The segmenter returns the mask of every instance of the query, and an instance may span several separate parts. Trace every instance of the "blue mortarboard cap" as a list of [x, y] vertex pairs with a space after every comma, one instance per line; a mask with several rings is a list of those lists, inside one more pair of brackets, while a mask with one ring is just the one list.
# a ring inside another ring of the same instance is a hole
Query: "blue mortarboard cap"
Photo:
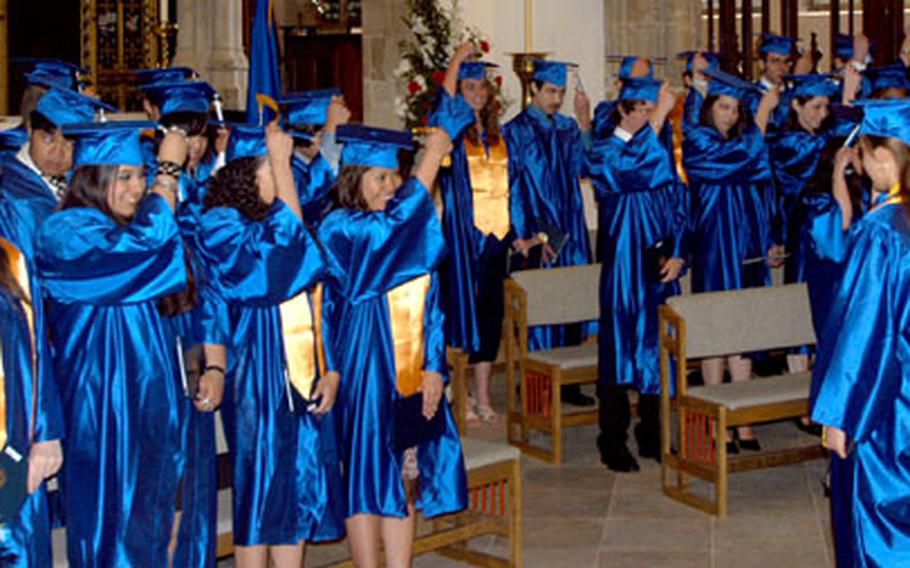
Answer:
[[641, 100], [653, 102], [657, 102], [658, 98], [658, 94], [663, 81], [661, 81], [646, 77], [631, 77], [623, 80], [623, 85], [619, 95], [619, 100]]
[[[283, 117], [286, 124], [295, 126], [310, 125], [324, 125], [327, 121], [327, 113], [333, 97], [341, 95], [342, 91], [338, 88], [331, 88], [293, 93], [277, 99], [278, 104], [284, 107]], [[292, 134], [297, 136], [296, 132]]]
[[71, 63], [56, 59], [34, 58], [14, 58], [12, 62], [31, 66], [29, 71], [25, 73], [25, 77], [30, 84], [35, 84], [47, 87], [53, 86], [76, 90], [82, 85], [78, 78], [80, 73], [87, 73], [86, 69]]
[[784, 36], [773, 34], [762, 34], [758, 51], [764, 53], [774, 53], [787, 56], [791, 55], [793, 51], [793, 39], [788, 36]]
[[619, 69], [617, 75], [619, 79], [624, 80], [631, 78], [632, 69], [636, 62], [640, 59], [647, 61], [648, 67], [648, 72], [646, 76], [648, 78], [653, 78], [653, 65], [650, 59], [637, 56], [623, 56], [621, 60]]
[[901, 62], [869, 69], [865, 72], [866, 76], [870, 79], [873, 91], [890, 88], [910, 89], [910, 79], [908, 79], [908, 70]]
[[265, 156], [268, 152], [265, 136], [265, 127], [257, 125], [243, 124], [231, 124], [230, 133], [226, 149], [226, 161], [229, 162], [239, 158]]
[[843, 59], [851, 59], [853, 56], [854, 42], [854, 38], [848, 34], [836, 33], [835, 40], [834, 55]]
[[453, 97], [444, 89], [440, 89], [438, 105], [430, 115], [428, 125], [445, 129], [450, 139], [455, 140], [462, 131], [476, 120], [474, 111], [459, 92]]
[[140, 86], [149, 85], [159, 83], [174, 83], [190, 79], [196, 76], [195, 71], [188, 67], [169, 67], [167, 68], [151, 68], [139, 70], [133, 73], [138, 79]]
[[761, 89], [754, 84], [746, 81], [728, 73], [715, 69], [705, 69], [703, 72], [711, 78], [708, 89], [708, 95], [726, 95], [734, 98], [741, 99], [748, 93], [753, 92], [761, 92]]
[[537, 81], [548, 82], [560, 87], [565, 87], [567, 80], [569, 67], [577, 67], [575, 63], [537, 59], [535, 65], [533, 79]]
[[860, 129], [860, 135], [871, 135], [897, 138], [910, 146], [910, 99], [889, 99], [887, 100], [875, 100], [857, 101], [853, 103], [863, 110], [863, 117]]
[[215, 94], [214, 89], [205, 81], [178, 81], [169, 83], [155, 83], [144, 85], [140, 87], [151, 103], [158, 107], [162, 116], [178, 112], [187, 112], [207, 114]]
[[489, 62], [481, 61], [465, 61], [460, 64], [458, 75], [458, 80], [467, 79], [481, 80], [486, 78], [488, 69], [498, 67], [498, 65]]
[[339, 125], [336, 131], [336, 140], [344, 144], [341, 161], [345, 165], [358, 165], [398, 169], [398, 149], [413, 150], [413, 137], [409, 131], [384, 129], [359, 125]]
[[116, 108], [100, 100], [69, 89], [64, 89], [56, 87], [50, 87], [40, 98], [35, 109], [56, 125], [61, 126], [68, 124], [83, 123], [91, 122], [94, 118], [97, 109], [103, 109], [107, 111], [116, 112]]
[[140, 134], [142, 130], [154, 127], [154, 123], [149, 121], [112, 121], [101, 123], [68, 124], [63, 127], [63, 135], [75, 140], [73, 159], [74, 166], [89, 165], [125, 165], [140, 166], [144, 164], [143, 152], [140, 140]]
[[[700, 51], [689, 50], [678, 53], [677, 57], [681, 58], [686, 60], [686, 64], [685, 71], [689, 73], [693, 73], [694, 58]], [[713, 52], [706, 52], [700, 52], [706, 61], [709, 69], [720, 69], [720, 54]]]
[[0, 130], [0, 152], [7, 151], [17, 151], [28, 139], [28, 131], [21, 125], [18, 127]]
[[789, 75], [784, 78], [792, 84], [792, 94], [795, 96], [805, 97], [824, 96], [832, 97], [838, 93], [839, 89], [838, 85], [832, 80], [830, 74], [814, 73], [809, 74]]

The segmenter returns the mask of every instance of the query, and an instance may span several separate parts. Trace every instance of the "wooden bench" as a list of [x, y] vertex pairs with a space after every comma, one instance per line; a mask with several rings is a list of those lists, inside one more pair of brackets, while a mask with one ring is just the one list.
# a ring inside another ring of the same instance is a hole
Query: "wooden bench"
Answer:
[[[595, 383], [598, 378], [598, 348], [596, 337], [579, 346], [556, 348], [530, 352], [528, 348], [528, 326], [577, 323], [600, 318], [599, 295], [600, 264], [586, 265], [515, 272], [504, 284], [505, 300], [505, 321], [507, 410], [506, 414], [508, 441], [526, 453], [553, 463], [560, 463], [562, 454], [562, 427], [597, 422], [597, 408], [564, 414], [561, 403], [560, 386], [570, 384]], [[531, 431], [549, 434], [551, 440], [550, 449], [532, 444]], [[516, 372], [520, 387], [520, 394], [516, 396]]]
[[[712, 386], [687, 387], [685, 370], [689, 360], [789, 347], [815, 343], [806, 287], [803, 283], [725, 292], [704, 293], [670, 298], [660, 309], [661, 428], [662, 446], [662, 486], [666, 495], [715, 515], [725, 516], [727, 512], [728, 473], [794, 463], [827, 455], [817, 441], [810, 446], [763, 451], [747, 455], [727, 456], [726, 430], [734, 426], [806, 416], [811, 373], [774, 376]], [[713, 499], [700, 496], [691, 491], [691, 475], [714, 484]], [[675, 380], [676, 398], [671, 402], [670, 380]]]

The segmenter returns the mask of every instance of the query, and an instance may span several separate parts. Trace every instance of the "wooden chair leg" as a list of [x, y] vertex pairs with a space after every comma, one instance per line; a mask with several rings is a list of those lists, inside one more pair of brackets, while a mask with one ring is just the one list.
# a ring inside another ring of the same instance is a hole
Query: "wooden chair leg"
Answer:
[[509, 549], [509, 566], [514, 568], [522, 566], [522, 479], [521, 475], [520, 458], [512, 461], [508, 482], [509, 488], [509, 512], [508, 527]]
[[520, 410], [520, 438], [521, 442], [526, 444], [529, 440], [528, 414], [528, 400], [530, 388], [529, 382], [527, 378], [527, 371], [522, 363], [519, 368]]
[[717, 449], [717, 461], [716, 466], [717, 470], [716, 479], [716, 512], [719, 517], [725, 517], [727, 513], [728, 483], [728, 458], [726, 446], [727, 426], [727, 410], [723, 407], [718, 408], [717, 425], [717, 431], [715, 440], [715, 444]]
[[450, 382], [452, 389], [452, 404], [455, 416], [454, 417], [459, 433], [463, 435], [466, 433], [467, 389], [466, 378], [467, 357], [465, 353], [458, 349], [449, 348], [447, 354], [452, 371]]
[[552, 368], [549, 374], [550, 384], [551, 412], [550, 420], [552, 444], [553, 449], [551, 462], [557, 464], [561, 464], [562, 440], [562, 425], [561, 402], [561, 371], [557, 368]]

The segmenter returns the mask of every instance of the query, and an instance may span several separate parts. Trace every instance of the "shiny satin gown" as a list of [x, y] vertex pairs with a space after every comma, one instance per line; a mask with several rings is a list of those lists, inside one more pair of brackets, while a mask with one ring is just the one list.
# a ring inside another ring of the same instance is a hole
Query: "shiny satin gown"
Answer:
[[600, 288], [601, 313], [599, 331], [599, 380], [609, 384], [632, 384], [643, 394], [659, 394], [657, 307], [668, 297], [679, 293], [678, 281], [664, 284], [649, 279], [646, 261], [646, 249], [660, 240], [670, 238], [674, 240], [673, 256], [679, 256], [687, 225], [685, 186], [678, 183], [673, 163], [651, 126], [645, 125], [627, 142], [614, 135], [594, 145], [587, 158], [586, 169], [594, 185], [599, 206], [599, 248], [602, 261]]
[[683, 145], [683, 164], [688, 176], [692, 198], [691, 213], [692, 292], [700, 292], [737, 289], [771, 284], [769, 268], [764, 259], [772, 245], [780, 242], [776, 203], [765, 142], [761, 131], [753, 124], [748, 124], [741, 136], [727, 140], [714, 128], [696, 124], [687, 131]]
[[56, 356], [56, 374], [63, 403], [65, 421], [64, 464], [61, 481], [66, 519], [67, 553], [71, 566], [123, 565], [166, 565], [180, 469], [179, 374], [173, 333], [158, 312], [157, 302], [162, 296], [184, 289], [186, 278], [183, 250], [173, 213], [163, 198], [153, 193], [142, 201], [132, 222], [121, 226], [95, 208], [71, 208], [52, 214], [41, 227], [36, 262], [50, 300], [48, 319]]
[[[64, 433], [62, 410], [53, 374], [53, 366], [46, 333], [35, 333], [38, 378], [36, 382], [37, 392], [33, 392], [32, 352], [29, 322], [21, 303], [4, 287], [0, 286], [0, 339], [4, 374], [3, 393], [6, 403], [6, 421], [7, 443], [27, 459], [31, 446], [33, 428], [35, 441], [61, 440]], [[0, 541], [0, 563], [4, 566], [47, 566], [51, 564], [51, 523], [49, 515], [46, 484], [42, 483], [36, 491], [28, 496], [18, 516], [1, 529], [3, 537]], [[5, 195], [0, 194], [0, 238], [5, 239], [24, 256], [29, 282], [27, 293], [36, 298], [43, 297], [34, 261], [34, 236], [20, 215], [21, 211], [14, 207]], [[31, 304], [36, 330], [45, 330], [44, 304], [40, 301]], [[31, 419], [34, 396], [37, 396], [34, 424]]]
[[337, 176], [330, 163], [321, 153], [308, 162], [295, 152], [291, 162], [292, 170], [305, 221], [313, 226], [318, 224], [331, 206], [330, 199], [330, 194], [336, 180]]
[[852, 227], [849, 253], [831, 313], [824, 331], [825, 341], [819, 343], [818, 358], [813, 372], [818, 378], [818, 391], [811, 394], [812, 420], [842, 429], [854, 443], [846, 461], [834, 456], [832, 466], [832, 519], [839, 566], [904, 566], [910, 564], [910, 392], [910, 342], [907, 331], [910, 320], [910, 225], [905, 208], [900, 202], [879, 206]]
[[[384, 211], [372, 212], [336, 209], [325, 218], [318, 234], [328, 253], [330, 280], [326, 291], [331, 300], [331, 333], [337, 365], [342, 375], [336, 410], [340, 412], [342, 457], [347, 498], [347, 517], [360, 513], [393, 517], [407, 516], [407, 501], [402, 476], [402, 454], [392, 451], [392, 403], [398, 396], [395, 348], [387, 292], [418, 277], [431, 274], [431, 282], [425, 301], [423, 336], [425, 351], [423, 368], [447, 376], [443, 320], [436, 269], [446, 250], [443, 235], [429, 191], [415, 177], [402, 184]], [[446, 426], [442, 437], [417, 447], [420, 491], [415, 504], [428, 517], [462, 510], [467, 504], [466, 477], [459, 438], [447, 400], [443, 397], [437, 412], [443, 412]]]
[[0, 158], [0, 193], [7, 197], [18, 210], [21, 221], [31, 234], [35, 235], [43, 222], [54, 210], [58, 204], [58, 200], [42, 177], [22, 163], [13, 153]]
[[[580, 131], [575, 121], [557, 112], [550, 118], [534, 105], [530, 105], [504, 126], [503, 133], [510, 151], [511, 207], [511, 221], [518, 238], [526, 239], [534, 236], [541, 230], [540, 221], [558, 228], [569, 236], [568, 241], [556, 261], [548, 266], [568, 266], [592, 263], [592, 258], [579, 180], [584, 159], [584, 149]], [[582, 337], [572, 337], [572, 326], [557, 325], [553, 326], [535, 326], [528, 328], [529, 349], [537, 350], [577, 343]]]
[[[494, 210], [505, 218], [489, 220], [501, 226], [506, 233], [499, 235], [481, 230], [476, 223], [478, 212], [475, 208], [475, 193], [465, 144], [469, 143], [462, 134], [453, 142], [452, 165], [440, 171], [439, 180], [443, 202], [443, 229], [449, 252], [440, 271], [446, 327], [446, 343], [478, 357], [484, 361], [494, 361], [500, 342], [503, 313], [503, 284], [510, 245], [515, 237], [509, 218], [509, 195], [505, 196], [506, 206], [504, 211]], [[503, 155], [491, 147], [484, 136], [479, 145], [484, 154], [483, 165], [487, 174], [484, 179], [485, 186], [497, 179], [493, 172], [497, 167], [506, 166], [505, 190], [511, 193], [508, 178], [508, 155], [503, 141]], [[489, 196], [492, 192], [490, 187], [483, 187]]]
[[344, 534], [337, 495], [340, 484], [338, 464], [325, 457], [335, 455], [333, 450], [323, 446], [333, 440], [320, 435], [321, 429], [331, 426], [331, 418], [291, 410], [282, 339], [281, 303], [312, 287], [323, 277], [324, 265], [319, 248], [299, 217], [281, 201], [276, 199], [264, 221], [251, 221], [234, 208], [216, 207], [205, 212], [200, 221], [197, 254], [204, 268], [213, 296], [222, 300], [231, 335], [228, 345], [228, 369], [221, 411], [233, 465], [233, 530], [235, 543], [242, 546], [295, 544], [300, 541], [338, 538]]

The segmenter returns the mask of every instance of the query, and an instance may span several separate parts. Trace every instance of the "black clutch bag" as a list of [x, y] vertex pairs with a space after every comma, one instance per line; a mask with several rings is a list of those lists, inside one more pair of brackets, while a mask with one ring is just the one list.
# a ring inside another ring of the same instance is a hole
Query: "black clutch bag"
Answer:
[[411, 447], [417, 446], [436, 439], [441, 436], [445, 428], [444, 413], [442, 407], [444, 401], [440, 400], [439, 407], [431, 420], [427, 420], [423, 414], [423, 396], [421, 392], [413, 395], [396, 399], [393, 408], [393, 450], [400, 453]]
[[8, 446], [0, 454], [0, 524], [5, 524], [11, 521], [19, 512], [27, 496], [28, 459]]
[[644, 253], [644, 267], [647, 280], [651, 282], [658, 282], [662, 279], [661, 272], [665, 264], [672, 256], [675, 243], [673, 237], [667, 237], [657, 241], [648, 247]]

